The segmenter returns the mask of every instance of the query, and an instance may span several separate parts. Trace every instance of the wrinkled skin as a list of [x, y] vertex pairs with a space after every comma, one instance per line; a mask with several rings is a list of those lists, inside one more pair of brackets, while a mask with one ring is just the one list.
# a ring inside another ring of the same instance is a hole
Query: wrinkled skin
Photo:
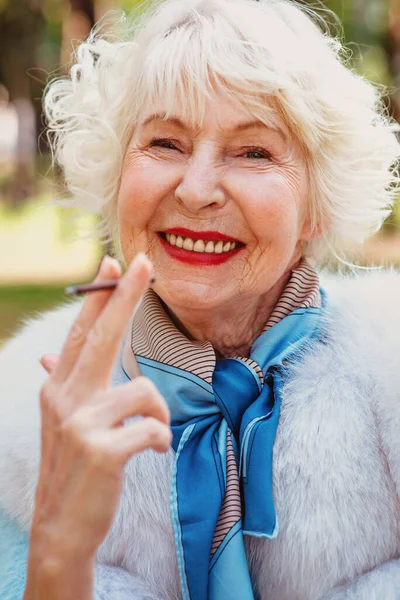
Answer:
[[[300, 260], [302, 243], [312, 238], [308, 216], [309, 185], [306, 164], [299, 146], [293, 139], [284, 123], [277, 116], [271, 127], [264, 126], [223, 95], [215, 93], [208, 104], [202, 127], [192, 128], [177, 112], [176, 119], [163, 120], [164, 109], [161, 105], [156, 112], [145, 113], [134, 131], [127, 150], [123, 167], [118, 202], [121, 246], [127, 265], [138, 252], [145, 252], [152, 261], [157, 278], [156, 291], [188, 332], [196, 339], [208, 339], [224, 355], [244, 354], [260, 332], [290, 275], [290, 271]], [[174, 227], [182, 227], [196, 231], [218, 231], [242, 242], [245, 246], [236, 256], [223, 265], [202, 267], [184, 264], [169, 257], [162, 246], [158, 233]]]

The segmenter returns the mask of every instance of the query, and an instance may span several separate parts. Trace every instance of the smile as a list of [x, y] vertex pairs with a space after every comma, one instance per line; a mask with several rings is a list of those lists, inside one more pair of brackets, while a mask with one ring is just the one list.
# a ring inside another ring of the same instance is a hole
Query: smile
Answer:
[[234, 257], [244, 246], [244, 244], [225, 235], [218, 232], [194, 232], [180, 227], [173, 230], [165, 231], [158, 234], [163, 247], [170, 257], [185, 263], [201, 266], [209, 266], [222, 264]]
[[211, 240], [207, 241], [200, 239], [193, 239], [189, 237], [178, 236], [170, 233], [165, 233], [165, 238], [170, 245], [178, 248], [182, 248], [188, 251], [201, 253], [220, 254], [233, 250], [240, 245], [236, 242], [225, 242], [221, 240], [215, 241]]

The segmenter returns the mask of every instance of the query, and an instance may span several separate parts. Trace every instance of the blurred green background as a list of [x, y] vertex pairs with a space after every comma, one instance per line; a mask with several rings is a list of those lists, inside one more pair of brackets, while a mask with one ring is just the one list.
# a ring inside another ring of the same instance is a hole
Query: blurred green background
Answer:
[[[46, 82], [54, 76], [67, 74], [70, 64], [70, 53], [88, 34], [95, 22], [111, 10], [129, 10], [138, 3], [132, 0], [0, 0], [0, 333], [0, 344], [15, 331], [23, 317], [39, 312], [63, 300], [63, 288], [72, 282], [88, 280], [93, 276], [103, 251], [92, 239], [77, 239], [77, 232], [91, 233], [95, 219], [87, 215], [79, 215], [55, 205], [54, 198], [59, 197], [62, 184], [59, 178], [52, 170], [41, 113], [41, 99]], [[400, 0], [328, 0], [319, 4], [320, 10], [328, 8], [334, 11], [342, 21], [346, 43], [352, 53], [354, 67], [373, 81], [390, 87], [387, 102], [390, 113], [400, 122]], [[383, 230], [365, 246], [362, 262], [400, 265], [400, 211], [397, 207]]]

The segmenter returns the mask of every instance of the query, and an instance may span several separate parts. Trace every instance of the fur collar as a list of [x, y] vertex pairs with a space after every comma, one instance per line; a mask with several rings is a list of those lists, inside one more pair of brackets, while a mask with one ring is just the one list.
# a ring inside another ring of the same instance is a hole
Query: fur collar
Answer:
[[[400, 435], [400, 373], [398, 352], [400, 331], [399, 309], [400, 276], [392, 270], [355, 277], [322, 276], [321, 280], [329, 299], [325, 322], [326, 335], [323, 343], [312, 344], [292, 368], [290, 378], [285, 386], [281, 420], [274, 450], [274, 484], [280, 529], [278, 540], [248, 540], [248, 557], [260, 598], [271, 600], [317, 599], [324, 592], [400, 554]], [[75, 302], [42, 315], [26, 324], [15, 338], [8, 342], [0, 354], [0, 506], [26, 529], [30, 526], [39, 461], [40, 445], [38, 391], [47, 376], [38, 361], [43, 353], [60, 351], [67, 332], [81, 304]], [[131, 459], [126, 470], [126, 483], [114, 524], [99, 551], [99, 560], [120, 565], [143, 578], [163, 598], [179, 598], [177, 570], [169, 516], [169, 479], [174, 453], [161, 455], [148, 451]]]

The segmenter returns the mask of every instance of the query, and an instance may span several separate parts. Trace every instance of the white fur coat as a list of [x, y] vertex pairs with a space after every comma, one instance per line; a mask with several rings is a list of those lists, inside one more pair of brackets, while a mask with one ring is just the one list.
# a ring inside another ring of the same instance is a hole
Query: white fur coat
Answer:
[[[298, 359], [284, 388], [282, 410], [274, 450], [274, 495], [280, 531], [276, 540], [246, 538], [249, 565], [257, 599], [265, 600], [400, 600], [400, 275], [393, 273], [376, 273], [357, 278], [330, 278], [322, 281], [331, 303], [326, 318], [326, 339], [314, 344]], [[178, 600], [180, 595], [169, 507], [170, 474], [174, 457], [172, 450], [164, 456], [148, 451], [131, 459], [126, 469], [126, 480], [119, 508], [111, 530], [99, 550], [96, 572], [96, 600]], [[38, 392], [46, 374], [37, 360], [43, 353], [59, 351], [78, 308], [76, 303], [41, 316], [27, 325], [0, 353], [0, 508], [23, 529], [29, 529], [39, 461], [39, 422]], [[240, 600], [240, 590], [233, 590], [231, 599]], [[0, 600], [13, 596], [5, 591]], [[5, 578], [0, 561], [0, 580]]]

